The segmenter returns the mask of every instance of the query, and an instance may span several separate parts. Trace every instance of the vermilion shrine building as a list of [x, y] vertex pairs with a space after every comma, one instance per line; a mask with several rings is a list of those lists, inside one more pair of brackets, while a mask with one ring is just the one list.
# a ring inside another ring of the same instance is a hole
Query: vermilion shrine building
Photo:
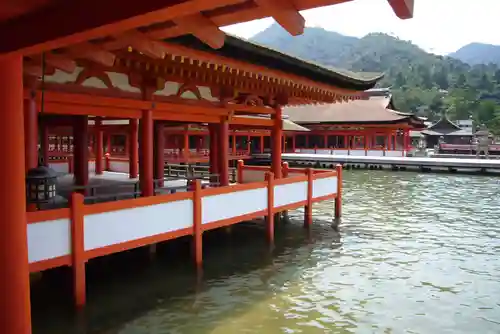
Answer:
[[[1, 155], [7, 159], [1, 164], [0, 185], [4, 198], [0, 203], [0, 315], [0, 332], [8, 334], [31, 333], [29, 273], [66, 265], [72, 267], [75, 303], [79, 308], [85, 304], [85, 264], [94, 258], [187, 235], [193, 236], [193, 255], [195, 264], [201, 267], [203, 232], [262, 216], [267, 217], [267, 237], [273, 241], [273, 214], [305, 205], [306, 225], [311, 223], [313, 202], [334, 198], [336, 202], [336, 216], [340, 216], [341, 170], [317, 172], [311, 170], [291, 169], [281, 165], [282, 107], [357, 98], [358, 92], [372, 87], [376, 82], [357, 80], [226, 35], [218, 27], [271, 16], [294, 36], [303, 33], [304, 19], [297, 11], [346, 1], [304, 0], [291, 1], [239, 0], [146, 0], [126, 4], [117, 0], [99, 1], [5, 0], [0, 3], [0, 74], [4, 83], [0, 86], [0, 123]], [[218, 182], [197, 178], [174, 193], [159, 169], [163, 156], [163, 128], [172, 124], [208, 124], [210, 133], [210, 167]], [[252, 168], [239, 164], [237, 184], [228, 186], [229, 128], [235, 126], [271, 130], [272, 166]], [[48, 157], [50, 129], [57, 127], [71, 131], [73, 141], [71, 186], [66, 207], [53, 209], [51, 203], [55, 198], [64, 197], [54, 179], [59, 176], [51, 170], [38, 165], [39, 156]], [[130, 134], [129, 159], [104, 159], [102, 122], [128, 120], [127, 130]], [[389, 0], [400, 18], [412, 17], [413, 0]], [[182, 96], [187, 92], [210, 91], [211, 99], [187, 99]], [[89, 125], [94, 126], [94, 160], [89, 153]], [[101, 176], [105, 163], [108, 170], [121, 169], [129, 172]]]
[[[342, 100], [332, 104], [293, 106], [284, 107], [282, 151], [289, 153], [309, 153], [363, 156], [404, 156], [413, 149], [409, 132], [425, 128], [424, 120], [414, 115], [397, 111], [389, 89], [371, 89], [364, 92], [362, 99], [344, 101]], [[186, 125], [168, 128], [165, 133], [165, 161], [169, 163], [208, 163], [209, 147], [209, 133], [207, 125]], [[229, 131], [229, 160], [250, 159], [252, 154], [270, 152], [271, 144], [271, 134], [269, 130], [235, 126]], [[117, 156], [127, 156], [129, 135], [122, 125], [107, 125], [104, 129], [108, 144], [105, 151]]]
[[340, 101], [330, 104], [294, 106], [284, 108], [284, 113], [294, 122], [307, 128], [310, 132], [297, 133], [290, 135], [286, 134], [286, 141], [285, 148], [287, 152], [363, 156], [405, 156], [411, 149], [411, 140], [409, 134], [410, 130], [424, 128], [424, 122], [416, 116], [397, 111], [393, 103], [391, 93], [386, 89], [374, 89], [366, 92], [363, 99], [351, 101]]

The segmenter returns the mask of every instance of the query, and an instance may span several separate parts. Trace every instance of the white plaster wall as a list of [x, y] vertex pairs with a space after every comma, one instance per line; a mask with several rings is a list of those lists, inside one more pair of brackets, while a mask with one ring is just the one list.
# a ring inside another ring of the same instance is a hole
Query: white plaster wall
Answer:
[[333, 154], [338, 156], [339, 155], [348, 155], [349, 153], [349, 151], [347, 150], [335, 150]]
[[366, 151], [364, 150], [350, 150], [349, 153], [350, 156], [364, 156], [366, 155]]
[[317, 152], [315, 153], [320, 154], [332, 154], [332, 150], [328, 149], [319, 149], [315, 151]]
[[69, 167], [68, 162], [62, 162], [58, 163], [52, 162], [53, 163], [49, 163], [49, 167], [52, 168], [55, 172], [60, 173], [69, 173]]
[[260, 182], [265, 180], [265, 171], [249, 170], [247, 170], [243, 169], [242, 177], [243, 179], [243, 183]]
[[384, 151], [380, 150], [371, 150], [367, 151], [367, 156], [375, 156], [379, 157], [384, 156]]
[[93, 173], [95, 172], [95, 168], [96, 166], [95, 161], [89, 161], [88, 164], [88, 168], [89, 172]]
[[247, 190], [224, 194], [202, 197], [202, 223], [204, 224], [253, 213], [267, 209], [267, 188], [259, 188], [257, 189]]
[[403, 153], [403, 151], [386, 151], [386, 156], [391, 157], [400, 157], [404, 156]]
[[[174, 82], [169, 82], [167, 81], [164, 88], [162, 90], [155, 92], [155, 95], [168, 96], [176, 95], [181, 84]], [[199, 92], [202, 99], [208, 100], [214, 102], [218, 101], [218, 99], [212, 96], [210, 87], [201, 86], [197, 86]], [[197, 99], [196, 95], [190, 91], [185, 91], [181, 96], [182, 98], [187, 99]]]
[[321, 197], [324, 196], [337, 193], [337, 176], [333, 176], [327, 178], [317, 179], [313, 181], [313, 198]]
[[307, 199], [307, 181], [292, 183], [291, 184], [279, 185], [274, 187], [274, 208], [286, 205], [303, 201]]
[[85, 244], [84, 246], [85, 250], [89, 250], [139, 239], [191, 227], [193, 226], [193, 203], [191, 199], [148, 206], [94, 214], [85, 216], [84, 221]]
[[123, 161], [110, 161], [110, 171], [115, 172], [125, 173], [129, 173], [129, 162]]
[[66, 218], [60, 219], [29, 224], [27, 226], [28, 255], [29, 263], [32, 263], [71, 254], [71, 241], [70, 220]]

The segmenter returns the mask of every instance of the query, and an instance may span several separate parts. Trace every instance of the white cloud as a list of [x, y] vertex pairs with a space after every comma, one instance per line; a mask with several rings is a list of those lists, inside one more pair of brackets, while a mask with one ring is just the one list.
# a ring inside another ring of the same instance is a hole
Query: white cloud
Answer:
[[[395, 16], [386, 0], [355, 0], [351, 2], [301, 12], [305, 17], [308, 26], [320, 27], [347, 35], [361, 37], [371, 32], [381, 32], [393, 34], [405, 40], [410, 40], [424, 49], [439, 54], [444, 54], [455, 51], [462, 46], [472, 42], [480, 42], [500, 45], [500, 35], [496, 26], [499, 20], [500, 8], [500, 0], [415, 0], [415, 7], [414, 18], [409, 20], [401, 20]], [[228, 32], [243, 37], [248, 38], [268, 27], [274, 21], [270, 19], [264, 19], [223, 28]]]

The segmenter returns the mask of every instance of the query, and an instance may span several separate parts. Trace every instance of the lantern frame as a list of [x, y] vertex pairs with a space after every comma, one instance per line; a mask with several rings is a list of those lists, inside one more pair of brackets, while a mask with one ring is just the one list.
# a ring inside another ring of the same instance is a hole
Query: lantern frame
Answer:
[[26, 199], [28, 204], [43, 204], [48, 203], [54, 200], [57, 194], [57, 180], [58, 174], [52, 169], [39, 163], [38, 167], [28, 170], [26, 177]]

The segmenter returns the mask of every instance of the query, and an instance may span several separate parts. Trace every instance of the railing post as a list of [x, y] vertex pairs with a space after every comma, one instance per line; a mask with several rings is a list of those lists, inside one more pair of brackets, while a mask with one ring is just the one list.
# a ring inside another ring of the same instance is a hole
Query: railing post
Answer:
[[265, 178], [268, 183], [267, 187], [268, 193], [267, 218], [266, 223], [266, 231], [267, 239], [270, 244], [274, 243], [274, 181], [275, 181], [274, 177], [274, 173], [270, 172], [267, 172]]
[[244, 161], [242, 160], [238, 160], [237, 163], [237, 178], [236, 182], [239, 183], [244, 183], [243, 181], [243, 177]]
[[84, 196], [80, 193], [74, 192], [71, 196], [71, 236], [72, 258], [73, 279], [74, 299], [76, 308], [80, 308], [86, 305], [86, 289], [85, 266], [86, 261], [85, 257], [84, 242]]
[[195, 264], [197, 268], [201, 268], [203, 260], [203, 252], [202, 239], [203, 235], [202, 220], [202, 209], [201, 186], [201, 180], [195, 180], [194, 183], [193, 208], [193, 249]]
[[284, 178], [288, 177], [289, 171], [289, 163], [287, 162], [283, 162], [282, 165], [282, 174], [283, 178]]
[[312, 223], [312, 208], [313, 186], [313, 169], [308, 167], [307, 172], [308, 179], [307, 184], [307, 203], [304, 210], [304, 226], [305, 228], [309, 228]]
[[[107, 171], [111, 171], [110, 160], [110, 155], [111, 154], [108, 153], [104, 154], [105, 161], [105, 165], [104, 170]], [[129, 162], [130, 164], [130, 159]]]
[[342, 167], [341, 163], [336, 165], [337, 177], [337, 195], [335, 199], [335, 218], [340, 218], [342, 213], [342, 184], [343, 180], [342, 175]]

